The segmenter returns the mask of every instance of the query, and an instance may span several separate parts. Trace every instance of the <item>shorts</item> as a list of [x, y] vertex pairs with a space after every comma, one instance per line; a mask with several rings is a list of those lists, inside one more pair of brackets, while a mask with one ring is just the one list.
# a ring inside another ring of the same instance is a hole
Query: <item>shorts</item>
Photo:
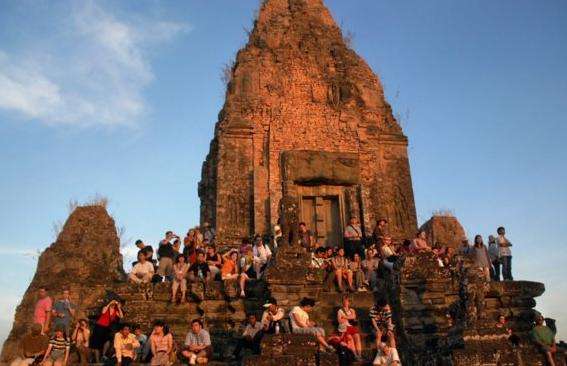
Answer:
[[293, 333], [296, 334], [306, 334], [318, 336], [325, 336], [325, 331], [323, 328], [319, 327], [298, 327], [293, 329]]

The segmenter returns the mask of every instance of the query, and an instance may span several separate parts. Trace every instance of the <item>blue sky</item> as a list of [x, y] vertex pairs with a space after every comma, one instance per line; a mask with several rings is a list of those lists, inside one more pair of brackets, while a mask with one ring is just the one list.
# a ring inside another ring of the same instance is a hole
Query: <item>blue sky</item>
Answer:
[[[98, 193], [110, 198], [110, 211], [125, 230], [124, 239], [142, 238], [155, 243], [167, 228], [183, 233], [198, 221], [197, 181], [224, 95], [221, 71], [246, 41], [245, 28], [250, 28], [258, 0], [93, 2], [9, 0], [0, 3], [0, 251], [4, 259], [0, 283], [4, 295], [0, 301], [0, 341], [8, 332], [17, 303], [35, 270], [35, 254], [53, 241], [52, 223], [66, 220], [68, 200], [84, 201]], [[354, 34], [353, 46], [380, 76], [387, 95], [410, 140], [410, 159], [420, 224], [436, 210], [452, 210], [462, 222], [469, 236], [493, 233], [496, 226], [505, 224], [514, 247], [514, 270], [516, 278], [544, 281], [549, 291], [538, 301], [538, 308], [558, 320], [561, 336], [567, 335], [566, 287], [567, 187], [567, 122], [567, 3], [561, 0], [429, 1], [326, 0], [338, 23]]]

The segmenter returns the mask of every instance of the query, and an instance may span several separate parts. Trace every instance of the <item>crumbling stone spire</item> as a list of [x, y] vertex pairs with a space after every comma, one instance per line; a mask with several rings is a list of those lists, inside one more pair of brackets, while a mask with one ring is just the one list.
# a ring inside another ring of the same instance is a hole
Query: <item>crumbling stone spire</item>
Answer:
[[79, 306], [80, 312], [92, 306], [112, 284], [125, 278], [120, 250], [120, 243], [113, 218], [107, 212], [105, 208], [99, 205], [77, 207], [70, 215], [57, 238], [39, 257], [36, 272], [20, 304], [17, 308], [13, 327], [8, 338], [4, 344], [1, 361], [10, 361], [18, 354], [18, 343], [29, 328], [33, 320], [34, 307], [37, 300], [37, 292], [40, 287], [47, 287], [50, 297], [57, 298], [64, 289], [70, 289], [73, 302]]

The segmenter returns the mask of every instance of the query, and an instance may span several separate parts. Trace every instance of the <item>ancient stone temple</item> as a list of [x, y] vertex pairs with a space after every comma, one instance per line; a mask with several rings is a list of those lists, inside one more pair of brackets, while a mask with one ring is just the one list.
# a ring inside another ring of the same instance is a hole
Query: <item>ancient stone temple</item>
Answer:
[[380, 217], [389, 217], [391, 232], [398, 237], [413, 235], [417, 227], [413, 193], [407, 153], [408, 142], [385, 99], [380, 81], [365, 62], [349, 46], [322, 0], [270, 0], [263, 3], [247, 44], [238, 54], [230, 74], [224, 106], [219, 115], [209, 153], [203, 165], [199, 193], [201, 200], [201, 222], [209, 222], [216, 228], [220, 241], [232, 242], [255, 233], [264, 234], [280, 219], [285, 220], [283, 212], [292, 210], [298, 220], [306, 222], [322, 244], [337, 246], [342, 237], [342, 230], [351, 216], [358, 216], [367, 235]]

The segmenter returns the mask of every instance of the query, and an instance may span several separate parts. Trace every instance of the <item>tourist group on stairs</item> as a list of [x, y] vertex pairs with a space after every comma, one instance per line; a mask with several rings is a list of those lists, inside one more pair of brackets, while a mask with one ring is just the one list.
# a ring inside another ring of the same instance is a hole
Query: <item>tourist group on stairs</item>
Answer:
[[[316, 299], [304, 298], [287, 312], [274, 298], [266, 299], [263, 314], [249, 314], [235, 345], [232, 361], [241, 361], [244, 350], [260, 355], [262, 338], [268, 335], [283, 333], [314, 335], [321, 352], [337, 352], [341, 365], [371, 357], [373, 365], [401, 365], [396, 345], [396, 331], [391, 308], [384, 293], [384, 282], [402, 268], [407, 257], [417, 255], [432, 255], [441, 267], [457, 265], [467, 259], [486, 281], [508, 280], [512, 280], [512, 246], [503, 227], [499, 227], [495, 235], [489, 235], [487, 247], [481, 235], [476, 235], [472, 246], [466, 239], [455, 249], [435, 243], [429, 246], [426, 232], [420, 230], [413, 239], [394, 240], [388, 232], [388, 220], [379, 219], [370, 237], [364, 237], [358, 218], [352, 217], [345, 228], [343, 246], [327, 247], [320, 244], [305, 223], [299, 223], [297, 239], [290, 238], [290, 245], [298, 245], [311, 255], [311, 269], [321, 271], [328, 291], [342, 293], [341, 303], [337, 304], [335, 332], [329, 334], [309, 316], [317, 305]], [[30, 331], [22, 341], [22, 356], [14, 362], [14, 366], [27, 365], [66, 366], [74, 354], [81, 366], [92, 362], [127, 366], [134, 362], [168, 366], [174, 363], [205, 364], [213, 358], [213, 342], [203, 319], [196, 318], [191, 321], [191, 328], [182, 345], [176, 344], [171, 330], [164, 321], [156, 320], [147, 336], [139, 325], [123, 324], [123, 303], [113, 299], [103, 306], [97, 319], [76, 319], [77, 308], [68, 289], [61, 291], [62, 297], [54, 303], [45, 288], [40, 288]], [[142, 240], [136, 240], [137, 260], [133, 263], [128, 279], [142, 294], [146, 301], [152, 301], [155, 283], [167, 282], [171, 285], [170, 301], [174, 306], [187, 302], [191, 286], [207, 287], [214, 281], [224, 281], [226, 285], [235, 282], [240, 298], [247, 298], [247, 282], [262, 279], [283, 240], [281, 226], [276, 226], [271, 237], [256, 236], [238, 243], [238, 250], [216, 242], [214, 228], [206, 223], [201, 227], [191, 228], [183, 239], [171, 231], [167, 231], [155, 250]], [[554, 365], [555, 329], [544, 324], [543, 317], [538, 316], [531, 334], [533, 341], [545, 354], [550, 365]], [[363, 352], [363, 329], [359, 318], [361, 310], [369, 316], [374, 352], [371, 356]], [[351, 308], [351, 294], [356, 292], [373, 292], [376, 302], [370, 309]], [[506, 327], [507, 319], [501, 315], [495, 322], [495, 327]], [[519, 342], [512, 329], [506, 328], [512, 342]]]

